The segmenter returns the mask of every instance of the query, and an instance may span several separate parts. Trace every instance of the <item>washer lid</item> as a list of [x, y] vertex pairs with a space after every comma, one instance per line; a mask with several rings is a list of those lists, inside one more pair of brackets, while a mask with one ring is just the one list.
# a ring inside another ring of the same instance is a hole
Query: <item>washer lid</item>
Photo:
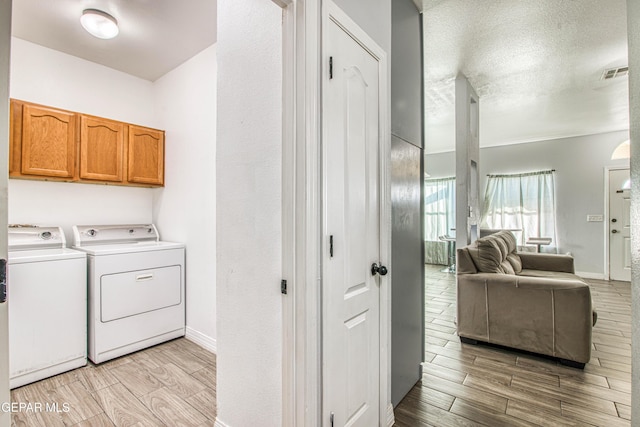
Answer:
[[10, 251], [8, 254], [9, 265], [14, 265], [28, 263], [65, 260], [72, 259], [86, 259], [87, 255], [86, 253], [80, 251], [67, 248], [48, 248], [44, 249], [37, 249]]
[[78, 248], [82, 247], [98, 245], [129, 244], [144, 242], [155, 242], [159, 241], [159, 234], [154, 224], [135, 224], [133, 225], [95, 225], [73, 226], [74, 238], [74, 247]]
[[42, 227], [31, 225], [9, 225], [8, 232], [8, 251], [61, 248], [65, 248], [66, 244], [64, 233], [60, 227]]
[[90, 255], [98, 256], [105, 255], [125, 254], [132, 253], [157, 251], [183, 248], [186, 246], [182, 243], [180, 243], [161, 241], [143, 241], [141, 242], [127, 242], [115, 244], [102, 244], [88, 245], [80, 247], [73, 247], [79, 250], [83, 251]]

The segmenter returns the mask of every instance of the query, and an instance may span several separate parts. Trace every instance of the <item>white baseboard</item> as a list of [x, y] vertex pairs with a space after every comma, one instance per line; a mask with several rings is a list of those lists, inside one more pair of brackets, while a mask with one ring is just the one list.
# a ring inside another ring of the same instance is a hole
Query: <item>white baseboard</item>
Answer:
[[229, 427], [228, 425], [221, 421], [216, 416], [216, 419], [214, 423], [214, 427]]
[[576, 271], [576, 273], [575, 274], [583, 278], [589, 279], [602, 280], [607, 280], [607, 277], [602, 273], [586, 272]]
[[212, 338], [198, 331], [187, 326], [185, 333], [185, 338], [196, 343], [211, 352], [217, 354], [217, 342], [215, 338]]
[[393, 406], [390, 402], [387, 408], [387, 427], [391, 427], [395, 424], [394, 410]]

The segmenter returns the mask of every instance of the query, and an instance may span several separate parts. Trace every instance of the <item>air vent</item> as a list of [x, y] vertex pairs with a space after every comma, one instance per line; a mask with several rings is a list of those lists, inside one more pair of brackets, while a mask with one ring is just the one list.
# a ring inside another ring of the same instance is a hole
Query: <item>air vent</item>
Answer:
[[601, 77], [601, 80], [607, 80], [611, 79], [628, 75], [629, 69], [628, 65], [623, 67], [608, 69], [604, 70], [604, 71]]

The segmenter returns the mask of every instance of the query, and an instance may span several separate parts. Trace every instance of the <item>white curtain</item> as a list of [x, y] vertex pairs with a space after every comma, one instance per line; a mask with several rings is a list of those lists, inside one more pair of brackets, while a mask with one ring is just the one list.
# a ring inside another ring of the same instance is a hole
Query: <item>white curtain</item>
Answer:
[[521, 174], [499, 175], [489, 175], [484, 199], [481, 228], [520, 230], [514, 232], [519, 241], [519, 245], [524, 245], [527, 240], [532, 237], [547, 237], [552, 239], [551, 245], [541, 247], [543, 252], [557, 252], [559, 245], [557, 240], [555, 204], [555, 182], [554, 171], [548, 170]]
[[425, 263], [434, 264], [449, 265], [447, 242], [439, 241], [439, 237], [445, 235], [454, 236], [455, 232], [451, 229], [455, 227], [455, 178], [451, 178], [433, 179], [426, 179], [424, 188], [425, 198], [425, 224], [424, 228], [425, 232]]

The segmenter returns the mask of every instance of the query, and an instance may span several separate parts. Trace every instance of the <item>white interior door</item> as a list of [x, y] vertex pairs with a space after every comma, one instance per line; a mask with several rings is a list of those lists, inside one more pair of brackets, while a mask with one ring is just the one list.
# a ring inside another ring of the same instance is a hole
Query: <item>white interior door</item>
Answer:
[[631, 228], [630, 207], [631, 198], [630, 189], [630, 169], [609, 170], [609, 260], [610, 280], [631, 281], [631, 241], [630, 232]]
[[[8, 172], [9, 106], [9, 72], [10, 50], [11, 20], [11, 1], [0, 1], [0, 259], [7, 260], [7, 194]], [[8, 321], [8, 304], [0, 301], [0, 404], [10, 402], [9, 385]], [[10, 412], [0, 410], [0, 427], [8, 427], [11, 422]]]
[[372, 264], [380, 262], [380, 175], [379, 158], [381, 146], [379, 125], [380, 121], [379, 64], [375, 56], [351, 35], [344, 22], [339, 23], [330, 17], [325, 27], [325, 45], [323, 50], [326, 67], [323, 80], [323, 117], [324, 123], [323, 146], [324, 237], [323, 323], [323, 426], [354, 426], [371, 427], [380, 425], [380, 284], [385, 281], [379, 274], [372, 274]]

